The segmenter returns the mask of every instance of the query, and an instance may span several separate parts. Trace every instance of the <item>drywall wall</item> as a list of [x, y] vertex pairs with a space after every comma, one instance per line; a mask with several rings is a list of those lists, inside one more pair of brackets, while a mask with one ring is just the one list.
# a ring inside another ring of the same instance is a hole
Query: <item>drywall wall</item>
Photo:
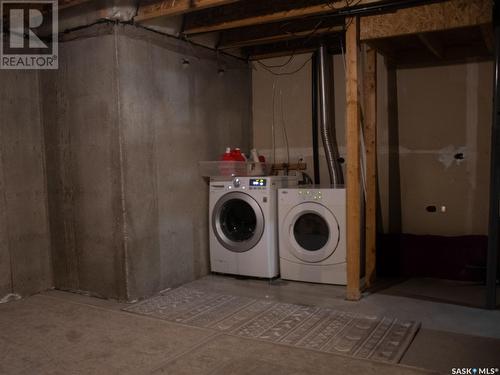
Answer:
[[52, 287], [49, 229], [47, 211], [47, 198], [44, 167], [43, 134], [40, 119], [38, 74], [34, 71], [11, 71], [1, 70], [0, 75], [0, 112], [1, 116], [0, 123], [0, 301], [10, 294], [26, 296]]
[[227, 146], [238, 146], [247, 151], [251, 141], [251, 93], [250, 70], [245, 62], [219, 56], [208, 50], [192, 47], [183, 42], [126, 26], [118, 27], [117, 54], [118, 58], [119, 96], [127, 238], [126, 246], [128, 258], [128, 292], [131, 299], [147, 296], [163, 289], [190, 281], [208, 272], [208, 186], [199, 173], [198, 160], [216, 160]]
[[121, 178], [120, 150], [116, 76], [115, 43], [113, 28], [108, 26], [95, 36], [60, 43], [59, 70], [42, 72], [44, 125], [47, 165], [49, 209], [50, 215], [55, 287], [60, 289], [81, 290], [103, 297], [125, 299], [125, 272]]
[[[401, 70], [397, 72], [398, 91], [399, 149], [402, 207], [401, 212], [402, 228], [405, 233], [422, 234], [456, 235], [469, 234], [487, 234], [489, 199], [490, 134], [492, 113], [492, 78], [493, 68], [491, 63], [485, 62], [430, 68]], [[425, 208], [429, 205], [446, 206], [446, 213], [428, 213]], [[463, 153], [463, 160], [453, 158], [458, 153]]]
[[[489, 135], [491, 124], [492, 64], [487, 62], [420, 69], [397, 70], [388, 69], [380, 55], [378, 61], [377, 144], [378, 148], [379, 228], [382, 232], [445, 235], [486, 234], [488, 213], [489, 149]], [[301, 156], [308, 164], [308, 173], [312, 175], [311, 84], [310, 55], [298, 55], [284, 67], [270, 68], [277, 73], [294, 72], [306, 62], [303, 69], [291, 75], [274, 75], [258, 63], [254, 63], [253, 78], [253, 114], [254, 146], [262, 150], [272, 160], [272, 130], [274, 122], [277, 162], [286, 161], [285, 139], [283, 135], [283, 118], [287, 129], [291, 161], [296, 162]], [[337, 137], [341, 156], [345, 156], [345, 77], [342, 57], [334, 56]], [[328, 176], [323, 153], [320, 147], [320, 160], [321, 182], [326, 184]], [[263, 63], [269, 66], [283, 65], [289, 58], [266, 59]], [[429, 213], [425, 208], [430, 205], [446, 206], [446, 213]], [[464, 160], [458, 161], [452, 157], [458, 153], [464, 153]], [[281, 110], [281, 95], [284, 111]]]
[[[253, 63], [252, 80], [253, 102], [253, 136], [254, 145], [269, 161], [286, 162], [288, 158], [286, 147], [286, 138], [288, 138], [290, 162], [296, 162], [302, 158], [308, 165], [307, 173], [313, 177], [311, 120], [312, 116], [311, 93], [311, 54], [296, 55], [284, 68], [275, 67], [287, 62], [289, 57], [269, 59], [263, 62], [266, 66], [257, 63]], [[343, 64], [339, 56], [334, 58], [334, 72], [336, 81], [335, 88], [335, 119], [337, 126], [337, 138], [340, 151], [340, 156], [345, 157], [345, 92], [339, 83], [344, 82]], [[320, 182], [328, 183], [328, 172], [320, 138]], [[273, 152], [273, 137], [275, 145], [275, 152]], [[270, 70], [281, 75], [273, 75]], [[292, 75], [285, 73], [298, 71]], [[288, 136], [285, 138], [284, 127]]]
[[247, 149], [251, 141], [251, 96], [249, 67], [245, 62], [219, 57], [213, 52], [149, 31], [129, 26], [107, 24], [69, 33], [60, 45], [60, 70], [42, 74], [45, 139], [47, 154], [48, 185], [55, 284], [57, 288], [86, 291], [103, 297], [130, 300], [146, 297], [166, 288], [190, 281], [208, 272], [208, 188], [198, 169], [198, 160], [216, 160], [227, 144]]

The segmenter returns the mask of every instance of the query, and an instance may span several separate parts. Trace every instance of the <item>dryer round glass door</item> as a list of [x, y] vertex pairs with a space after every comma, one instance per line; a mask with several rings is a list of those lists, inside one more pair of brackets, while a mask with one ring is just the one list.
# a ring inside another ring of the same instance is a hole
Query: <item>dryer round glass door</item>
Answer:
[[315, 263], [323, 261], [332, 255], [336, 249], [340, 239], [338, 223], [333, 213], [326, 207], [319, 203], [307, 202], [293, 207], [286, 216], [284, 220], [280, 235], [287, 241], [292, 254], [300, 260], [309, 263]]
[[218, 200], [213, 210], [212, 219], [212, 229], [221, 245], [230, 251], [239, 252], [244, 252], [253, 248], [260, 240], [264, 231], [264, 216], [262, 210], [256, 200], [247, 194], [239, 192], [232, 192], [225, 195]]

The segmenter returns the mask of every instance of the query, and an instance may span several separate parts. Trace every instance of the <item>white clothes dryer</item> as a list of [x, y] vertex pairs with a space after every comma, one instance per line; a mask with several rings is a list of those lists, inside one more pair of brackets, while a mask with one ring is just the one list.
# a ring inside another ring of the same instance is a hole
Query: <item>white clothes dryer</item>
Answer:
[[331, 284], [346, 285], [346, 192], [344, 188], [311, 188], [287, 188], [278, 190], [279, 249], [281, 276], [284, 279]]

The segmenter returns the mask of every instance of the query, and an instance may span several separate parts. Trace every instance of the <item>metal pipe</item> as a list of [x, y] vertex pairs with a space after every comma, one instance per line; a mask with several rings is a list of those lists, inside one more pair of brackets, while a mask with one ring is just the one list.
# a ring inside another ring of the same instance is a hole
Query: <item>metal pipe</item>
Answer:
[[312, 76], [312, 140], [313, 152], [314, 184], [320, 185], [319, 160], [319, 154], [318, 131], [318, 76], [318, 69], [317, 64], [318, 56], [316, 52], [314, 52], [312, 58], [311, 70]]
[[495, 309], [497, 304], [496, 297], [497, 280], [498, 274], [500, 223], [500, 55], [500, 5], [495, 1], [493, 13], [493, 18], [495, 45], [494, 83], [493, 102], [492, 130], [491, 139], [491, 154], [490, 177], [490, 201], [489, 224], [488, 243], [487, 266], [487, 275], [486, 279], [487, 289], [486, 308]]
[[338, 161], [339, 157], [335, 129], [335, 117], [334, 104], [333, 85], [334, 79], [332, 65], [332, 58], [327, 52], [325, 45], [321, 45], [318, 55], [318, 74], [320, 129], [324, 150], [326, 157], [330, 180], [332, 187], [337, 187], [344, 184], [343, 175], [340, 165]]

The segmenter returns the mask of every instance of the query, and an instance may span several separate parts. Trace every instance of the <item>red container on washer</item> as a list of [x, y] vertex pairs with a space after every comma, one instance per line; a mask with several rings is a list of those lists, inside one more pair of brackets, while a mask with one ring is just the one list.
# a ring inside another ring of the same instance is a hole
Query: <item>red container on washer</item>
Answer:
[[238, 161], [236, 152], [229, 147], [227, 147], [225, 153], [221, 155], [220, 159], [221, 163], [220, 162], [219, 167], [220, 175], [225, 176], [230, 176], [236, 174], [236, 166], [234, 162]]
[[227, 147], [225, 153], [222, 155], [220, 160], [223, 161], [233, 161], [235, 160], [232, 153], [234, 152], [230, 149], [232, 148]]
[[232, 152], [233, 160], [236, 161], [246, 161], [246, 157], [242, 154], [240, 148], [235, 148]]

